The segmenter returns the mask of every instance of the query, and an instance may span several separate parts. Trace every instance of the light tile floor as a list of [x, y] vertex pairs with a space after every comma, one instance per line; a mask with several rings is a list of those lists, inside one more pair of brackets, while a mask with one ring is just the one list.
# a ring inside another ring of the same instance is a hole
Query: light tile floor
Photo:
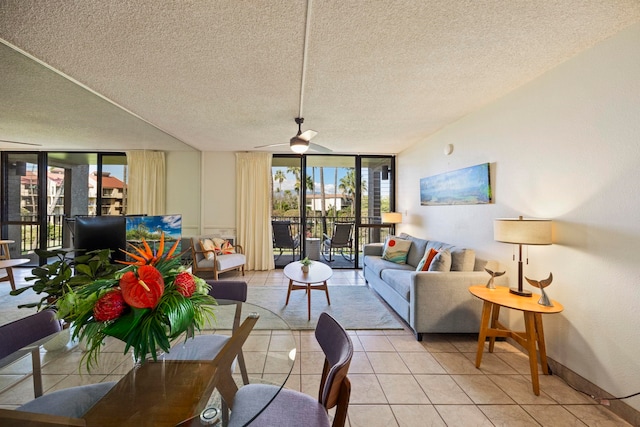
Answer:
[[[481, 369], [476, 369], [474, 364], [477, 339], [474, 335], [426, 335], [423, 342], [416, 342], [410, 330], [368, 331], [350, 331], [355, 351], [349, 374], [352, 390], [347, 423], [350, 427], [400, 426], [621, 426], [630, 425], [601, 405], [573, 389], [557, 376], [540, 376], [541, 393], [538, 397], [532, 393], [527, 357], [507, 342], [497, 342], [494, 354], [484, 353]], [[99, 369], [88, 374], [79, 371], [81, 352], [75, 348], [59, 352], [43, 352], [45, 393], [53, 390], [92, 382], [118, 379], [131, 368], [131, 356], [122, 355], [122, 344], [115, 342], [107, 347]], [[316, 397], [321, 371], [323, 355], [311, 331], [294, 331], [298, 344], [298, 357], [286, 386]], [[31, 368], [29, 359], [23, 359], [0, 371], [0, 407], [13, 408], [31, 399], [33, 395], [32, 381], [28, 374]], [[0, 324], [25, 316], [33, 311], [16, 309], [17, 304], [34, 301], [34, 293], [10, 297], [8, 282], [0, 283]], [[281, 270], [266, 272], [247, 272], [244, 278], [250, 286], [286, 286], [288, 282]], [[329, 285], [365, 285], [361, 270], [336, 270]], [[29, 273], [29, 269], [14, 269], [19, 287]], [[239, 278], [236, 273], [227, 273], [221, 279]], [[255, 345], [263, 340], [261, 336], [251, 336]], [[250, 371], [260, 370], [247, 359]], [[260, 331], [257, 335], [271, 332]]]

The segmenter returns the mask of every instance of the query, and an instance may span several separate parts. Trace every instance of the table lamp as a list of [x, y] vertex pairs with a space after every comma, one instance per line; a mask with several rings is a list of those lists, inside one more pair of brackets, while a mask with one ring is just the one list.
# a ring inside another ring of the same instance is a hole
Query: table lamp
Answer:
[[387, 224], [392, 224], [392, 233], [395, 234], [395, 224], [403, 222], [402, 221], [402, 213], [398, 212], [385, 212], [380, 215], [382, 216], [381, 217], [382, 223]]
[[522, 245], [552, 245], [551, 220], [545, 219], [539, 219], [525, 218], [521, 217], [511, 219], [503, 218], [494, 220], [494, 240], [500, 242], [517, 244], [519, 249], [518, 270], [518, 288], [510, 288], [510, 292], [522, 296], [531, 296], [533, 292], [523, 289], [523, 272], [522, 249]]

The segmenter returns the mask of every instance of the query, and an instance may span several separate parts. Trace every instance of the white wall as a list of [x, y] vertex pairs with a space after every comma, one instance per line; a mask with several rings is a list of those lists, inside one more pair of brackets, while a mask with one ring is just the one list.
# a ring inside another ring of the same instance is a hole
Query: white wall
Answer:
[[180, 213], [183, 217], [183, 236], [195, 236], [201, 234], [217, 234], [223, 237], [235, 237], [235, 213], [236, 209], [235, 174], [235, 152], [167, 152], [166, 162], [167, 166], [167, 214]]
[[236, 205], [236, 179], [235, 174], [236, 156], [235, 152], [204, 152], [203, 157], [203, 167], [202, 184], [203, 188], [202, 205], [202, 221], [203, 233], [210, 234], [217, 234], [223, 237], [235, 237]]
[[[639, 23], [570, 60], [496, 102], [446, 128], [398, 156], [398, 210], [408, 215], [398, 229], [407, 233], [475, 248], [482, 257], [499, 260], [513, 283], [517, 275], [512, 246], [493, 241], [492, 219], [500, 217], [545, 217], [554, 219], [554, 246], [530, 247], [525, 276], [541, 279], [553, 272], [554, 282], [547, 290], [551, 297], [564, 304], [564, 312], [544, 317], [548, 356], [616, 396], [626, 395], [640, 390], [640, 276], [640, 27]], [[442, 206], [419, 206], [419, 178], [490, 161], [495, 201], [490, 205]], [[446, 157], [442, 150], [446, 144], [454, 144], [454, 153]], [[640, 411], [640, 396], [625, 401]], [[511, 314], [510, 322], [517, 327], [519, 320]]]
[[167, 179], [166, 214], [182, 214], [182, 232], [183, 236], [193, 236], [199, 234], [200, 224], [200, 190], [201, 186], [200, 169], [201, 153], [196, 151], [190, 152], [174, 152], [167, 152], [165, 159], [166, 163]]

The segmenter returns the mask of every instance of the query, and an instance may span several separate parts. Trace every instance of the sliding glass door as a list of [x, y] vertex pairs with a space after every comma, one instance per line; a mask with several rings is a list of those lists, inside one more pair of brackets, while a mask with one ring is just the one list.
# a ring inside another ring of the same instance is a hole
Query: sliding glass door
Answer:
[[357, 268], [362, 263], [359, 259], [364, 243], [381, 242], [393, 229], [391, 225], [382, 223], [381, 214], [392, 211], [395, 204], [393, 178], [394, 158], [389, 156], [318, 155], [274, 155], [272, 167], [273, 187], [272, 196], [274, 229], [274, 254], [276, 266], [281, 267], [304, 256], [329, 264], [333, 268]]
[[32, 266], [46, 261], [39, 260], [34, 251], [39, 248], [54, 249], [72, 247], [73, 218], [77, 215], [122, 215], [126, 213], [126, 155], [119, 153], [13, 152], [2, 152], [2, 183], [2, 208], [0, 215], [2, 238], [15, 241], [9, 246], [12, 258], [30, 258]]

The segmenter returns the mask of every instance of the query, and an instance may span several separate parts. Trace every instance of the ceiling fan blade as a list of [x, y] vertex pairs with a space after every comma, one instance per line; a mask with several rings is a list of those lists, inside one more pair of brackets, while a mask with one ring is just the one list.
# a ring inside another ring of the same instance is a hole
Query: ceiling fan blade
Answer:
[[318, 132], [313, 130], [307, 130], [298, 136], [298, 137], [307, 141], [309, 141], [318, 134]]
[[33, 143], [23, 142], [14, 141], [4, 140], [0, 140], [0, 143], [5, 143], [22, 145], [37, 146], [41, 146], [42, 144]]
[[277, 143], [275, 144], [270, 144], [258, 146], [253, 147], [255, 148], [265, 148], [278, 146], [289, 145], [289, 143]]
[[320, 145], [313, 143], [309, 143], [309, 149], [313, 150], [317, 152], [326, 153], [331, 153], [334, 151], [330, 149], [321, 145]]

